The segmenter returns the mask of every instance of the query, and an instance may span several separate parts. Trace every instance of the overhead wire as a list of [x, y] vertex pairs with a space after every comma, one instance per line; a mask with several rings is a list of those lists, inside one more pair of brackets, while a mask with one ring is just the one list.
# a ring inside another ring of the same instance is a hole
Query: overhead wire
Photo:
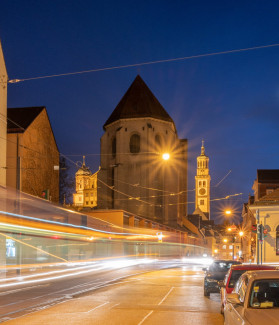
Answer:
[[58, 77], [62, 77], [74, 75], [78, 75], [90, 73], [97, 72], [112, 70], [123, 69], [135, 67], [155, 64], [164, 63], [194, 59], [219, 55], [242, 52], [250, 51], [267, 48], [278, 47], [279, 43], [275, 43], [273, 44], [263, 45], [251, 47], [236, 49], [229, 50], [216, 52], [206, 53], [194, 55], [175, 58], [164, 59], [144, 62], [116, 66], [92, 69], [80, 71], [64, 73], [48, 75], [43, 76], [33, 77], [18, 79], [9, 79], [7, 83], [17, 83], [25, 81], [44, 79]]

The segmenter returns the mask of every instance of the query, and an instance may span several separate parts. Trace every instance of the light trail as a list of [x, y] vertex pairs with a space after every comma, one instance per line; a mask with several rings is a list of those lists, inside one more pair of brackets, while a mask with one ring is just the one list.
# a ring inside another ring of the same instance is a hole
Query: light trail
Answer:
[[[103, 265], [93, 268], [90, 266], [68, 270], [63, 271], [66, 272], [70, 271], [72, 273], [62, 275], [46, 277], [47, 278], [37, 279], [26, 281], [25, 282], [24, 278], [32, 277], [30, 276], [23, 277], [23, 281], [19, 278], [16, 279], [21, 281], [16, 283], [14, 282], [10, 283], [0, 284], [0, 288], [3, 288], [19, 286], [24, 285], [22, 284], [28, 285], [32, 284], [37, 283], [56, 280], [70, 277], [88, 273], [102, 270], [107, 269], [114, 269], [127, 267], [132, 266], [134, 266], [142, 263], [142, 261], [140, 260], [117, 260], [119, 261], [110, 262], [106, 263], [106, 261]], [[152, 263], [156, 260], [152, 260], [148, 261], [145, 258], [144, 263]], [[86, 268], [90, 268], [89, 270], [85, 270], [83, 269], [88, 269]], [[82, 271], [79, 270], [82, 269]], [[36, 277], [36, 275], [33, 276]]]
[[[79, 229], [90, 230], [96, 232], [113, 235], [117, 235], [132, 236], [136, 235], [137, 236], [141, 236], [144, 234], [134, 234], [122, 232], [114, 232], [97, 229], [84, 226], [80, 226], [72, 224], [68, 224], [56, 221], [42, 219], [24, 215], [12, 213], [5, 211], [0, 211], [0, 214], [6, 215], [18, 218], [25, 218], [23, 219], [33, 220], [37, 222], [39, 221], [40, 222], [51, 224], [58, 225], [75, 228]], [[154, 236], [152, 235], [143, 235], [145, 236], [154, 238]]]

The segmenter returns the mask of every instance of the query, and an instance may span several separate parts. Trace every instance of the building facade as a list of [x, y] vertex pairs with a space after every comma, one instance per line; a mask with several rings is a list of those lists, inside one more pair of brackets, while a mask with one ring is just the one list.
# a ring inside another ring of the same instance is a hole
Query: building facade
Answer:
[[0, 186], [6, 186], [6, 159], [7, 129], [7, 83], [8, 79], [2, 47], [1, 42], [0, 43], [0, 154]]
[[[100, 170], [98, 176], [98, 208], [109, 209], [122, 209], [130, 213], [142, 216], [148, 219], [170, 225], [176, 225], [178, 220], [187, 214], [187, 140], [178, 138], [176, 128], [172, 119], [152, 93], [139, 75], [132, 84], [106, 122], [103, 127], [104, 133], [101, 139], [101, 157]], [[167, 162], [162, 159], [162, 154], [166, 152], [170, 153], [170, 158]]]
[[73, 194], [73, 206], [81, 208], [93, 208], [97, 207], [97, 178], [98, 172], [92, 174], [89, 168], [85, 164], [85, 156], [83, 156], [83, 163], [81, 167], [75, 174], [76, 188], [76, 193]]
[[201, 155], [197, 157], [197, 173], [195, 177], [195, 210], [201, 210], [208, 220], [209, 218], [210, 220], [210, 182], [211, 178], [209, 174], [209, 156], [208, 158], [205, 154], [204, 140], [203, 142], [202, 140]]
[[[244, 255], [245, 261], [251, 260], [256, 263], [257, 259], [257, 254], [262, 255], [262, 263], [270, 263], [279, 262], [279, 170], [273, 170], [257, 170], [257, 177], [253, 185], [254, 195], [249, 197], [249, 202], [244, 205], [242, 214], [243, 218], [243, 222], [242, 224], [245, 235], [243, 239], [244, 249]], [[257, 245], [257, 235], [252, 230], [253, 225], [258, 224], [262, 224], [267, 233], [262, 242]], [[258, 211], [259, 219], [257, 223], [256, 215]]]
[[22, 108], [9, 108], [7, 113], [8, 118], [7, 129], [7, 186], [17, 189], [32, 195], [45, 198], [54, 202], [59, 202], [59, 153], [47, 112], [45, 107], [26, 107]]

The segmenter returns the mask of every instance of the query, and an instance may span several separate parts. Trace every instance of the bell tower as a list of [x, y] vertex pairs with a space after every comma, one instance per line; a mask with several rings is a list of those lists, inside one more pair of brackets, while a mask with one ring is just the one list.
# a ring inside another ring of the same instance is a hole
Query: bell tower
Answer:
[[209, 157], [206, 156], [205, 153], [204, 141], [202, 140], [201, 152], [200, 156], [197, 157], [197, 173], [195, 177], [195, 209], [199, 208], [205, 215], [209, 220], [210, 217], [210, 182], [211, 178], [209, 174]]

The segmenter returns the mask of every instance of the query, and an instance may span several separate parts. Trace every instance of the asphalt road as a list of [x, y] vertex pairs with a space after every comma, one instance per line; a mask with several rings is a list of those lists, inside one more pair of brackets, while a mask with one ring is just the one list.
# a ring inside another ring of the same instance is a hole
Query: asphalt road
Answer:
[[[1, 320], [7, 324], [26, 324], [30, 325], [37, 324], [56, 324], [63, 325], [80, 324], [84, 325], [91, 324], [125, 325], [184, 324], [218, 325], [223, 323], [223, 318], [220, 314], [220, 299], [219, 294], [211, 294], [210, 298], [203, 297], [203, 273], [199, 267], [189, 266], [175, 268], [147, 271], [140, 268], [128, 268], [116, 271], [112, 273], [102, 274], [103, 279], [97, 281], [97, 277], [91, 278], [91, 291], [86, 293], [72, 289], [72, 293], [63, 291], [63, 299], [59, 296], [65, 285], [60, 288], [58, 282], [43, 284], [35, 290], [38, 292], [34, 294], [35, 288], [7, 294], [6, 306], [2, 306], [1, 313], [5, 310]], [[20, 308], [25, 310], [15, 313], [8, 313], [11, 307], [14, 293], [21, 296], [14, 310]], [[80, 279], [72, 279], [71, 287], [78, 286], [84, 287], [87, 280], [81, 284]], [[49, 293], [48, 303], [44, 303], [39, 306], [40, 298], [35, 298]], [[30, 308], [30, 299], [37, 300], [37, 307]], [[25, 303], [29, 301], [29, 307], [24, 309]], [[58, 300], [50, 302], [56, 296]], [[56, 293], [49, 294], [52, 289]], [[2, 302], [4, 296], [0, 296]], [[33, 297], [29, 296], [32, 292]]]

